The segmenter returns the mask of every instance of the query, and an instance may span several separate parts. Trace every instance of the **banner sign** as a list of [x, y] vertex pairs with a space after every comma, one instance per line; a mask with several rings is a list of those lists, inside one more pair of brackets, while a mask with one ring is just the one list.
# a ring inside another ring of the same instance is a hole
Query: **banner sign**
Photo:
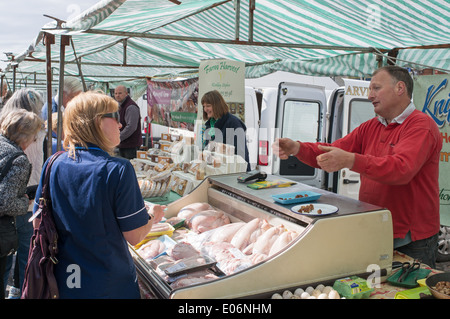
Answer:
[[[200, 62], [199, 71], [199, 103], [204, 93], [214, 90], [218, 90], [228, 104], [230, 113], [233, 114], [239, 118], [245, 123], [245, 109], [244, 105], [245, 99], [245, 62], [220, 59], [216, 60], [208, 60]], [[199, 119], [202, 119], [202, 106], [199, 104]]]
[[450, 136], [450, 75], [442, 74], [444, 75], [417, 76], [414, 80], [414, 87], [413, 100], [417, 109], [429, 115], [436, 123], [440, 129], [443, 143], [440, 160], [439, 180], [440, 188], [440, 208], [441, 224], [448, 226], [450, 225]]
[[197, 118], [198, 96], [198, 78], [175, 81], [155, 81], [147, 80], [147, 112], [152, 123], [163, 125], [172, 128], [181, 128], [193, 131], [196, 118]]

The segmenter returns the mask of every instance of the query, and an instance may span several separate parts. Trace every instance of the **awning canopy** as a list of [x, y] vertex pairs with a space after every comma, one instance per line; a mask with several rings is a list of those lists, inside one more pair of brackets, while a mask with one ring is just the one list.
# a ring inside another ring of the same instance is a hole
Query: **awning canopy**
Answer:
[[7, 67], [6, 76], [11, 79], [12, 66], [17, 63], [17, 81], [27, 79], [28, 83], [45, 82], [46, 49], [43, 42], [44, 32], [55, 35], [56, 43], [51, 46], [51, 57], [54, 76], [59, 73], [60, 47], [60, 35], [71, 36], [72, 43], [65, 47], [65, 73], [79, 76], [80, 72], [77, 61], [81, 62], [81, 72], [86, 81], [107, 83], [128, 81], [129, 84], [145, 83], [145, 77], [163, 77], [196, 74], [201, 60], [222, 58], [246, 62], [246, 78], [255, 78], [277, 71], [284, 71], [308, 75], [329, 76], [367, 77], [380, 65], [390, 60], [402, 66], [418, 69], [432, 68], [450, 73], [450, 2], [446, 0], [411, 1], [407, 0], [346, 0], [337, 2], [332, 0], [221, 0], [103, 0], [77, 17], [67, 22], [53, 21], [43, 26], [35, 40], [25, 52], [15, 57], [15, 61]]

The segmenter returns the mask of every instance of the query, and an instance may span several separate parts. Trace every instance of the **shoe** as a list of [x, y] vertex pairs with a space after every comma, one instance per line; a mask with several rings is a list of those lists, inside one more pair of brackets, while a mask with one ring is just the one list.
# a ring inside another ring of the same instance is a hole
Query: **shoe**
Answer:
[[20, 299], [21, 295], [20, 289], [15, 287], [10, 287], [9, 292], [8, 298], [6, 299]]

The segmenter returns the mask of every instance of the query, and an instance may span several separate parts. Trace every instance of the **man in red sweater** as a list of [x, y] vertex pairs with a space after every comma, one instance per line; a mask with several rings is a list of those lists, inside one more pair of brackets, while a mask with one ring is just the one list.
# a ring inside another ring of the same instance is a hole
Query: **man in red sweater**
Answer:
[[394, 248], [434, 268], [437, 249], [437, 241], [440, 223], [439, 212], [439, 162], [442, 145], [442, 137], [435, 122], [426, 114], [417, 110], [412, 102], [413, 81], [407, 70], [396, 66], [388, 66], [379, 69], [374, 72], [369, 89], [369, 99], [372, 103], [377, 117], [363, 123], [348, 135], [330, 144], [322, 143], [305, 143], [284, 138], [279, 139], [272, 145], [275, 154], [284, 159], [294, 154], [299, 160], [311, 166], [320, 168], [328, 172], [333, 172], [344, 168], [348, 168], [360, 174], [361, 182], [359, 200], [389, 209], [392, 215], [393, 225]]

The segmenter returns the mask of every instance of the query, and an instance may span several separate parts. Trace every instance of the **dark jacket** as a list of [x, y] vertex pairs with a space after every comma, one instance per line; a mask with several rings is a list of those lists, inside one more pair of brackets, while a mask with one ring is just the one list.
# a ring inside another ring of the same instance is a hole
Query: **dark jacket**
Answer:
[[[246, 135], [245, 137], [246, 128], [245, 124], [237, 117], [230, 113], [227, 113], [217, 120], [213, 128], [220, 130], [221, 136], [215, 129], [215, 135], [208, 140], [208, 137], [206, 140], [206, 146], [210, 139], [220, 143], [226, 143], [224, 144], [234, 145], [235, 149], [235, 154], [240, 155], [248, 164], [248, 171], [250, 167], [249, 160], [249, 155], [247, 146]], [[212, 128], [211, 127], [210, 118], [205, 124], [205, 132]], [[244, 132], [237, 130], [235, 129], [242, 129]], [[205, 136], [209, 136], [209, 133], [205, 133]]]
[[[139, 113], [139, 116], [137, 120], [137, 126], [133, 133], [129, 136], [122, 140], [118, 147], [121, 148], [139, 148], [142, 144], [141, 118]], [[139, 112], [139, 106], [132, 100], [130, 96], [127, 96], [119, 108], [120, 121], [122, 125], [121, 132], [125, 129], [127, 125], [126, 118], [125, 119], [127, 109], [132, 105], [136, 106]]]

